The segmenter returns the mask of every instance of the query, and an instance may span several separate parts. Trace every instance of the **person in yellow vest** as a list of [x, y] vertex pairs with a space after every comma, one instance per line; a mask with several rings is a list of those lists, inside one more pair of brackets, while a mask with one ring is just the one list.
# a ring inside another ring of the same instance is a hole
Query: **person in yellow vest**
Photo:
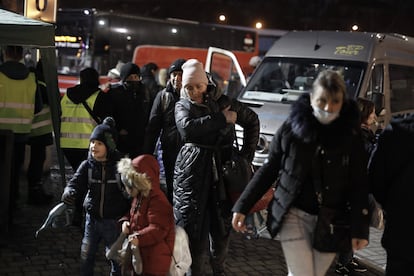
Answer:
[[12, 212], [16, 209], [19, 196], [20, 173], [24, 162], [25, 154], [25, 147], [28, 140], [32, 125], [34, 114], [38, 112], [42, 109], [42, 102], [37, 89], [35, 73], [30, 71], [23, 62], [23, 48], [20, 46], [14, 46], [10, 45], [3, 48], [4, 63], [0, 65], [0, 99], [2, 99], [0, 103], [0, 129], [12, 131], [14, 135], [10, 195], [10, 222], [12, 222]]
[[36, 66], [35, 70], [38, 88], [42, 98], [43, 108], [40, 112], [35, 114], [32, 122], [32, 126], [28, 143], [30, 147], [30, 158], [27, 173], [27, 178], [29, 190], [28, 193], [28, 203], [32, 205], [38, 205], [49, 204], [53, 198], [53, 195], [45, 193], [42, 180], [44, 169], [44, 164], [46, 160], [46, 147], [53, 144], [53, 137], [52, 133], [53, 129], [52, 124], [52, 119], [46, 86], [43, 73], [42, 62], [40, 59]]
[[[61, 98], [61, 115], [60, 144], [66, 159], [75, 173], [82, 161], [88, 158], [89, 138], [94, 128], [106, 117], [112, 115], [110, 101], [107, 94], [100, 89], [99, 76], [98, 72], [93, 68], [85, 68], [80, 73], [80, 84], [67, 89], [67, 93]], [[73, 220], [73, 224], [78, 226], [82, 224], [82, 202], [80, 201], [75, 203], [75, 212]]]

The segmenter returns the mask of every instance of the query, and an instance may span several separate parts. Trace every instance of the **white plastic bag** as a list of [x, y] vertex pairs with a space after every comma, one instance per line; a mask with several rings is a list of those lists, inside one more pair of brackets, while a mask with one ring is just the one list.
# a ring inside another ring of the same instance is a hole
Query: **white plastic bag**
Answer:
[[189, 245], [189, 241], [188, 236], [184, 229], [180, 226], [176, 225], [175, 230], [176, 232], [175, 236], [175, 240], [172, 259], [168, 276], [184, 276], [189, 269], [192, 262], [192, 260]]

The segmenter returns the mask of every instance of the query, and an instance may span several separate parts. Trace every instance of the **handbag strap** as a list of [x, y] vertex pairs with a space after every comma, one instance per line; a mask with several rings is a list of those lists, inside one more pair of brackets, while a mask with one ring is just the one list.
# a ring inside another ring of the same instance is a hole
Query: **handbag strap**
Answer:
[[96, 115], [89, 106], [86, 102], [87, 101], [83, 101], [82, 103], [85, 108], [93, 119], [94, 119], [97, 124], [101, 124], [101, 121], [99, 117], [97, 116]]

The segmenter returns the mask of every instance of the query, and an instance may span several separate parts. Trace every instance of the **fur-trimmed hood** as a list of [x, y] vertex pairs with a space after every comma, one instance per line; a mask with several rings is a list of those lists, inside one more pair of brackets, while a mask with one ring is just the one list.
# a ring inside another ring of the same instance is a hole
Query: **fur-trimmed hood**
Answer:
[[[306, 142], [313, 142], [319, 139], [325, 140], [322, 137], [335, 138], [324, 141], [329, 143], [329, 140], [335, 140], [337, 138], [343, 138], [352, 134], [356, 134], [359, 130], [359, 114], [358, 107], [355, 101], [350, 99], [345, 100], [338, 118], [334, 120], [331, 124], [325, 125], [321, 124], [314, 116], [312, 107], [310, 101], [310, 94], [302, 94], [297, 101], [292, 104], [291, 112], [288, 118], [288, 121], [291, 126], [293, 134]], [[325, 133], [328, 135], [323, 135]]]

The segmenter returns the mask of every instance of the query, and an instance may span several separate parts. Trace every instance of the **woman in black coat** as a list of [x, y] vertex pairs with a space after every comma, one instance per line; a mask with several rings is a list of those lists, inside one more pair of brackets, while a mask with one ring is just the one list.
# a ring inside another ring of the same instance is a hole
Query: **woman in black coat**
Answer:
[[322, 71], [314, 83], [312, 93], [302, 95], [292, 106], [292, 110], [286, 122], [279, 128], [272, 141], [267, 162], [257, 171], [233, 208], [233, 228], [237, 231], [245, 231], [245, 216], [254, 204], [279, 177], [278, 185], [268, 209], [267, 227], [273, 238], [278, 232], [290, 275], [307, 275], [314, 276], [325, 275], [335, 257], [336, 252], [321, 252], [313, 248], [313, 237], [321, 232], [314, 232], [321, 204], [336, 210], [343, 215], [350, 209], [350, 234], [353, 250], [363, 249], [368, 243], [369, 227], [368, 204], [367, 158], [359, 128], [359, 113], [355, 102], [347, 99], [343, 79], [336, 71]]
[[386, 276], [401, 275], [411, 275], [412, 266], [414, 263], [414, 253], [412, 249], [414, 246], [414, 238], [412, 231], [408, 225], [411, 214], [414, 189], [413, 181], [414, 161], [414, 113], [403, 117], [393, 118], [390, 123], [379, 136], [377, 146], [372, 155], [369, 167], [369, 174], [372, 187], [372, 192], [376, 200], [380, 203], [383, 208], [385, 216], [385, 226], [381, 242], [387, 254]]
[[210, 234], [211, 264], [215, 275], [222, 275], [224, 271], [224, 264], [228, 249], [229, 236], [231, 228], [231, 203], [221, 179], [221, 163], [229, 159], [234, 137], [234, 126], [237, 122], [244, 130], [244, 138], [241, 152], [250, 162], [253, 157], [259, 134], [259, 123], [257, 114], [244, 105], [221, 94], [208, 80], [201, 63], [191, 58], [182, 66], [183, 72], [181, 98], [175, 105], [175, 116], [177, 128], [185, 144], [178, 154], [175, 167], [173, 200], [176, 223], [184, 228], [189, 236], [192, 259], [191, 271], [186, 275], [204, 275], [206, 270], [204, 266], [206, 253]]

